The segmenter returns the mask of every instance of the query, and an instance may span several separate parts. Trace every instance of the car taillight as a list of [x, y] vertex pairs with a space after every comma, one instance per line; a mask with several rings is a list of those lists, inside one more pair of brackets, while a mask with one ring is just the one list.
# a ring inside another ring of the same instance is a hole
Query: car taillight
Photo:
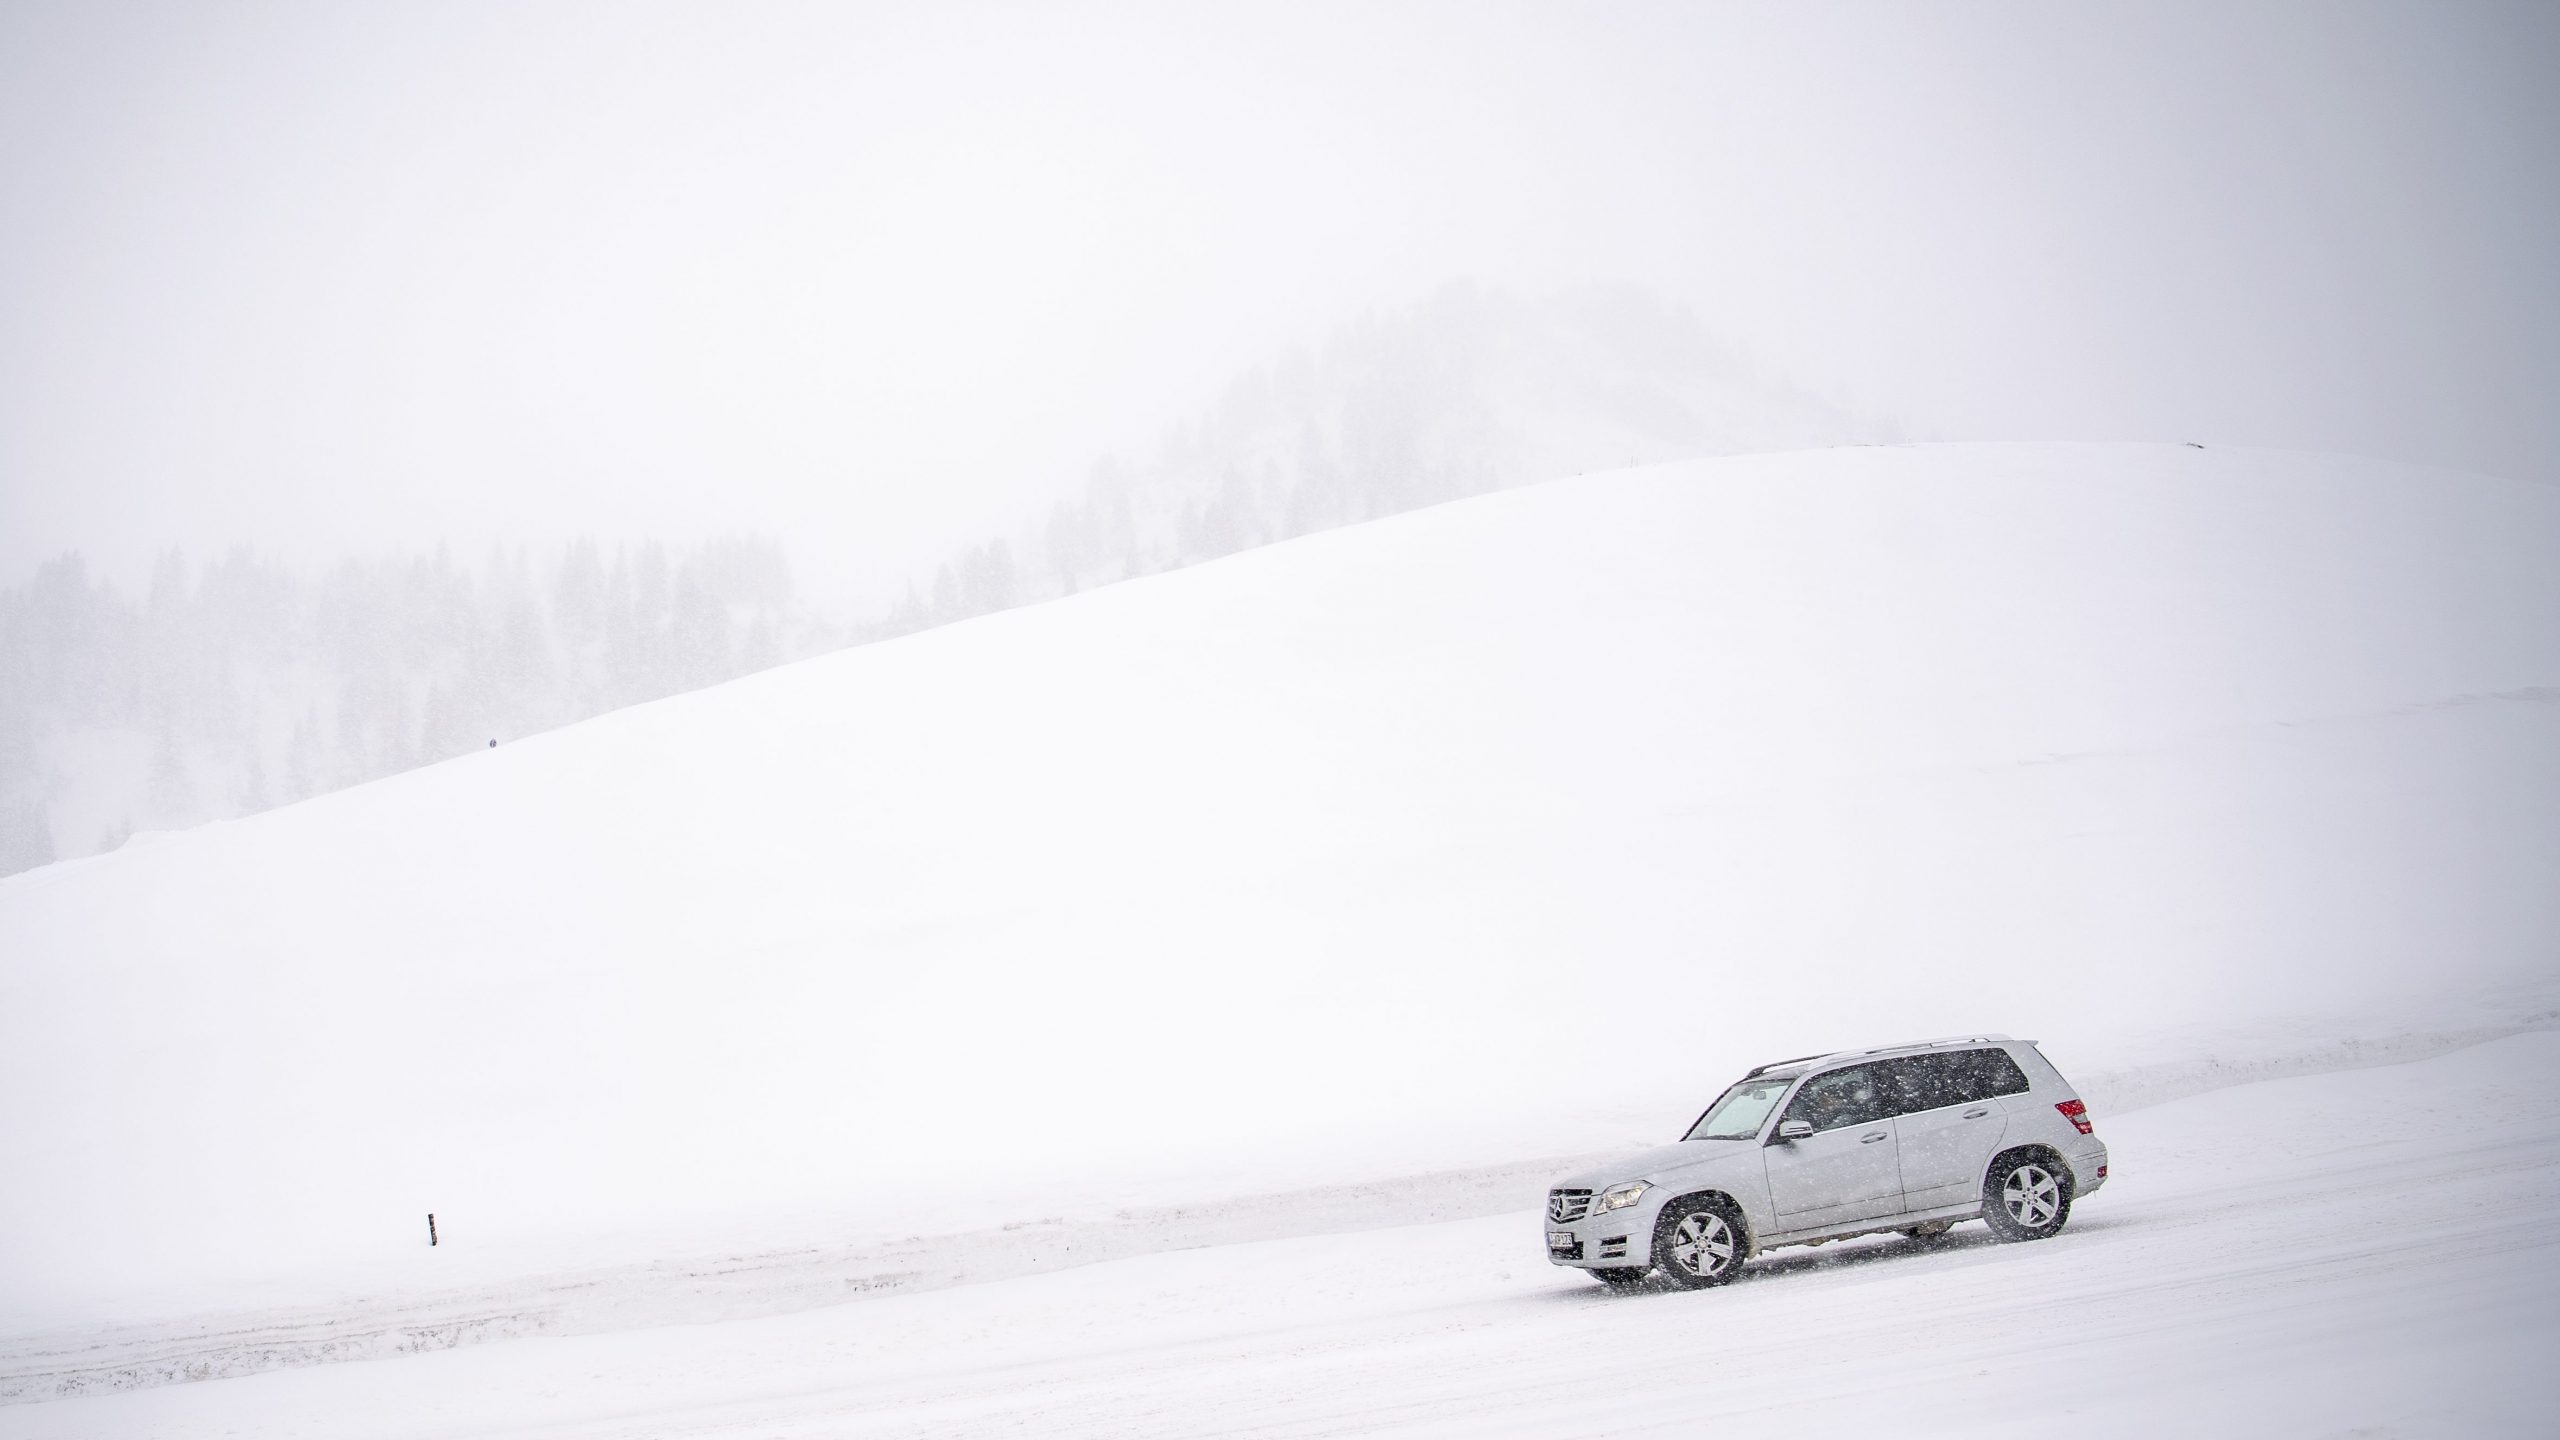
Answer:
[[2056, 1108], [2083, 1135], [2093, 1135], [2093, 1124], [2087, 1115], [2084, 1103], [2076, 1099], [2056, 1103]]

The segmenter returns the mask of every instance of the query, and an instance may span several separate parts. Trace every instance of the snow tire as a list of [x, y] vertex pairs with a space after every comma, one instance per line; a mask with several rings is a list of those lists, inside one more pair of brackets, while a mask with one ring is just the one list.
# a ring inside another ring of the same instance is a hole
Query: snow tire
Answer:
[[1654, 1249], [1655, 1267], [1673, 1283], [1686, 1288], [1704, 1288], [1729, 1283], [1739, 1275], [1748, 1254], [1744, 1220], [1730, 1202], [1716, 1196], [1702, 1196], [1675, 1202], [1667, 1207], [1657, 1222]]
[[2050, 1155], [2033, 1152], [2007, 1154], [1996, 1160], [1985, 1178], [1983, 1216], [1994, 1235], [2003, 1241], [2022, 1241], [2048, 1238], [2060, 1230], [2068, 1218], [2074, 1184], [2068, 1169]]

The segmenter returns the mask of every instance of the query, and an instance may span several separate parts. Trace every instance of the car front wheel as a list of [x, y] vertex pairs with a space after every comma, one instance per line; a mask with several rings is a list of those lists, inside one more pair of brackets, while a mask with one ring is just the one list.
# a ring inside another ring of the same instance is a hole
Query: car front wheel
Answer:
[[1673, 1204], [1657, 1224], [1655, 1265], [1675, 1283], [1691, 1289], [1728, 1283], [1738, 1275], [1746, 1257], [1741, 1220], [1726, 1202], [1711, 1197]]
[[2040, 1156], [2009, 1156], [1996, 1164], [1986, 1179], [1984, 1217], [1992, 1232], [2003, 1240], [2019, 1241], [2047, 1238], [2060, 1230], [2068, 1217], [2071, 1200], [2071, 1179], [2064, 1167]]

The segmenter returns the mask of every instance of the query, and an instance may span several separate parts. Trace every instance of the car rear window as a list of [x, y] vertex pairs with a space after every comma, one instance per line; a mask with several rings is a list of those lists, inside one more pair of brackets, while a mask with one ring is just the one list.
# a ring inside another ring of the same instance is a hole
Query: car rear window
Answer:
[[1887, 1063], [1887, 1081], [1896, 1101], [1895, 1113], [1912, 1113], [1974, 1102], [2002, 1095], [2023, 1093], [2030, 1088], [2026, 1075], [2004, 1050], [1989, 1048], [1942, 1052], [1903, 1057]]
[[1945, 1056], [1961, 1098], [1949, 1103], [1964, 1103], [1980, 1099], [2023, 1093], [2030, 1089], [2030, 1082], [2016, 1062], [2001, 1048], [1955, 1051]]

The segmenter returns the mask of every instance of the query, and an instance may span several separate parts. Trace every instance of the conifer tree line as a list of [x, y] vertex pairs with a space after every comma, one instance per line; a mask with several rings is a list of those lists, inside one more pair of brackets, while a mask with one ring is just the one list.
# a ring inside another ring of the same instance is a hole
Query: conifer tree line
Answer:
[[654, 542], [608, 550], [585, 540], [540, 555], [515, 547], [462, 564], [449, 552], [347, 561], [312, 575], [243, 547], [201, 565], [180, 550], [162, 556], [140, 595], [94, 576], [77, 552], [44, 563], [27, 583], [0, 592], [0, 874], [118, 846], [134, 829], [168, 829], [262, 810], [617, 708], [717, 682], [843, 643], [848, 637], [798, 605], [781, 545], [749, 537], [675, 548]]
[[1673, 457], [1899, 437], [1853, 420], [1835, 404], [1762, 379], [1686, 310], [1619, 287], [1531, 298], [1461, 284], [1245, 370], [1143, 458], [1104, 458], [1036, 521], [961, 548], [872, 616], [824, 617], [797, 598], [783, 546], [770, 539], [500, 550], [464, 564], [447, 552], [347, 562], [311, 575], [238, 548], [206, 564], [172, 552], [138, 596], [91, 577], [78, 554], [64, 554], [0, 597], [0, 875], [117, 846], [131, 833], [241, 815], [848, 644], [879, 640], [1519, 483]]
[[1169, 430], [1149, 455], [1103, 458], [1033, 526], [968, 547], [937, 568], [929, 585], [911, 585], [881, 627], [893, 634], [1215, 558], [1264, 544], [1525, 483], [1650, 460], [1900, 438], [1899, 427], [1862, 421], [1836, 402], [1767, 378], [1748, 356], [1720, 342], [1693, 311], [1629, 286], [1595, 286], [1535, 297], [1463, 282], [1340, 327], [1314, 347], [1292, 347], [1233, 376], [1215, 399]]

